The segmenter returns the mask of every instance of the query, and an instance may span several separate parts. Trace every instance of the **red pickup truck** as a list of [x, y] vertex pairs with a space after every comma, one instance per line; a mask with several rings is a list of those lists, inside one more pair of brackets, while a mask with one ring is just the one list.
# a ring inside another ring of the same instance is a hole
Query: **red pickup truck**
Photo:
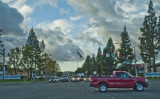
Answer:
[[145, 86], [147, 89], [148, 85], [147, 79], [146, 79], [143, 77], [135, 77], [128, 73], [124, 71], [115, 71], [114, 70], [113, 75], [112, 77], [91, 77], [90, 80], [90, 87], [91, 87], [99, 88], [99, 91], [104, 92], [108, 89], [106, 88], [133, 88], [135, 90], [139, 91], [143, 91]]

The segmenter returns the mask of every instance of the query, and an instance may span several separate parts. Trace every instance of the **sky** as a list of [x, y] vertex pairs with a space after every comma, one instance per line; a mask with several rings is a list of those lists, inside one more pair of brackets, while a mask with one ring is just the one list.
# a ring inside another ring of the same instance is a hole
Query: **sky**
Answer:
[[[58, 61], [62, 71], [72, 71], [76, 70], [77, 66], [81, 67], [84, 62], [86, 56], [88, 55], [92, 56], [97, 54], [98, 47], [104, 48], [106, 45], [109, 37], [112, 37], [114, 44], [121, 41], [120, 35], [123, 30], [124, 25], [126, 25], [129, 36], [131, 40], [132, 47], [135, 47], [136, 49], [138, 59], [140, 60], [139, 50], [138, 45], [139, 41], [138, 38], [141, 34], [139, 30], [143, 23], [144, 18], [147, 13], [149, 0], [0, 0], [0, 28], [3, 29], [2, 36], [6, 50], [7, 54], [11, 48], [20, 47], [26, 44], [27, 39], [30, 29], [33, 27], [39, 41], [44, 40], [46, 47], [44, 52], [51, 53], [54, 59]], [[160, 0], [152, 0], [157, 17], [160, 15]], [[77, 54], [77, 49], [84, 57], [82, 60]], [[117, 49], [120, 45], [115, 45]], [[78, 60], [78, 65], [76, 64]]]

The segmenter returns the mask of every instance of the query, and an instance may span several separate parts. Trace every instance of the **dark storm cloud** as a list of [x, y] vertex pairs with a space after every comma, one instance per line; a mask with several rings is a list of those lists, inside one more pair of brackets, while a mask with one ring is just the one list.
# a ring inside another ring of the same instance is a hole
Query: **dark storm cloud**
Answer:
[[50, 53], [54, 56], [52, 57], [59, 61], [71, 61], [75, 60], [80, 59], [78, 55], [77, 54], [77, 49], [82, 55], [83, 53], [83, 52], [79, 47], [75, 45], [71, 39], [66, 38], [66, 35], [64, 35], [60, 28], [58, 28], [54, 30], [43, 30], [39, 28], [35, 28], [35, 32], [38, 38], [40, 38], [40, 40], [44, 40], [44, 41], [46, 45], [46, 52], [49, 53]]
[[21, 46], [26, 44], [27, 37], [26, 36], [22, 37], [23, 36], [19, 37], [11, 36], [6, 35], [2, 35], [1, 38], [2, 39], [6, 52], [5, 50], [6, 54], [5, 52], [6, 56], [8, 56], [8, 54], [10, 51], [10, 49], [17, 47], [21, 48], [23, 47]]
[[5, 2], [4, 4], [1, 0], [0, 3], [0, 29], [4, 29], [3, 30], [2, 34], [7, 35], [23, 36], [24, 35], [23, 30], [23, 28], [22, 30], [20, 26], [22, 23], [24, 18], [23, 17], [17, 10], [17, 9], [9, 7]]

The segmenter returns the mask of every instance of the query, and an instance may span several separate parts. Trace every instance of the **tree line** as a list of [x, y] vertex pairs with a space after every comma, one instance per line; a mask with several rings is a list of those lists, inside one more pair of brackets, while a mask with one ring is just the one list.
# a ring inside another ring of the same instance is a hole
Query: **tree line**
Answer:
[[[132, 65], [133, 61], [136, 61], [135, 56], [133, 51], [133, 47], [131, 45], [129, 36], [126, 26], [124, 26], [123, 31], [120, 36], [121, 36], [121, 40], [119, 44], [119, 48], [116, 50], [115, 51], [115, 46], [113, 42], [111, 37], [109, 38], [106, 47], [102, 50], [99, 46], [98, 50], [97, 55], [89, 56], [88, 54], [87, 56], [84, 63], [81, 68], [77, 68], [76, 72], [81, 72], [88, 73], [88, 75], [93, 75], [94, 70], [99, 75], [111, 75], [114, 70], [120, 70], [127, 71], [133, 74], [135, 73], [134, 68]], [[145, 16], [143, 24], [144, 25], [140, 28], [141, 36], [137, 39], [141, 42], [138, 44], [138, 46], [140, 50], [140, 54], [144, 63], [145, 63], [149, 64], [148, 68], [150, 72], [152, 67], [153, 68], [155, 73], [157, 71], [157, 67], [155, 67], [156, 56], [159, 54], [160, 50], [160, 15], [157, 19], [155, 11], [153, 7], [153, 3], [152, 0], [150, 0], [150, 2], [148, 8], [148, 15]]]
[[21, 47], [22, 48], [18, 47], [12, 48], [8, 54], [8, 58], [9, 58], [7, 63], [8, 67], [6, 68], [8, 68], [7, 72], [15, 75], [19, 72], [24, 72], [28, 73], [27, 77], [30, 78], [32, 78], [33, 73], [35, 75], [53, 75], [60, 72], [61, 70], [59, 66], [59, 65], [55, 59], [53, 59], [52, 55], [44, 52], [45, 48], [45, 44], [43, 39], [40, 43], [34, 31], [33, 27], [32, 27], [29, 33], [29, 35], [26, 44]]
[[[117, 43], [120, 45], [120, 48], [116, 50], [115, 48], [115, 44], [113, 42], [112, 37], [109, 38], [105, 48], [101, 49], [101, 47], [98, 48], [98, 51], [96, 57], [93, 53], [92, 57], [88, 55], [87, 56], [85, 61], [81, 68], [79, 68], [75, 71], [78, 72], [83, 72], [88, 74], [89, 75], [93, 75], [93, 72], [96, 72], [96, 74], [101, 75], [111, 75], [113, 71], [118, 70], [122, 70], [132, 72], [134, 68], [130, 68], [131, 66], [131, 64], [134, 58], [133, 51], [131, 47], [131, 43], [130, 42], [128, 33], [126, 29], [126, 27], [125, 25], [122, 33], [121, 31], [121, 43]], [[119, 66], [117, 66], [119, 62], [120, 63], [122, 64]], [[124, 63], [124, 61], [128, 62], [129, 63]]]

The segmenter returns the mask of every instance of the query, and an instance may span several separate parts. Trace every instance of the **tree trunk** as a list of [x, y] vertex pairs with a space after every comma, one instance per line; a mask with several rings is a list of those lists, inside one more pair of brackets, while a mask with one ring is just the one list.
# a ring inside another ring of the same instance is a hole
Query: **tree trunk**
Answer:
[[155, 56], [154, 54], [153, 61], [153, 71], [156, 72], [157, 72], [157, 67], [155, 65]]

